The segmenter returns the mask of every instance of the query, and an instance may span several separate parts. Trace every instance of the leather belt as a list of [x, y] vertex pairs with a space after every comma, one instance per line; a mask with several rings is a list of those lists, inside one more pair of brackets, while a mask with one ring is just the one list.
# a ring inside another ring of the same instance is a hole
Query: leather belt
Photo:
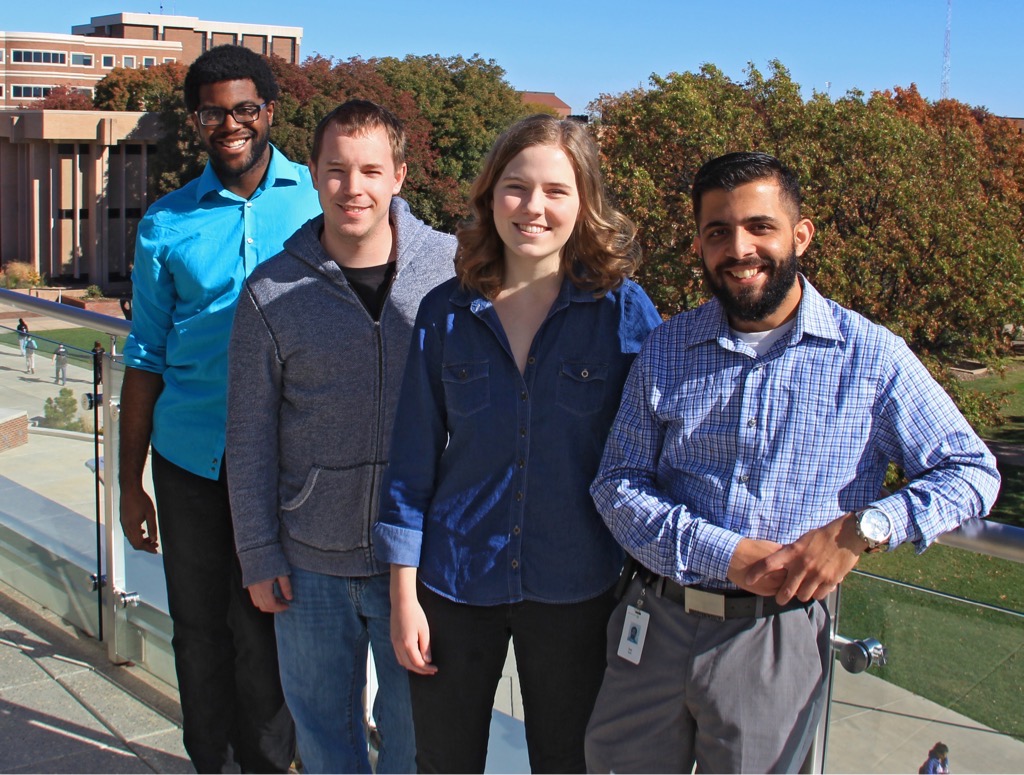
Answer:
[[652, 586], [656, 596], [681, 604], [686, 612], [720, 620], [742, 618], [761, 618], [794, 610], [808, 608], [814, 601], [803, 602], [796, 598], [783, 605], [778, 604], [774, 597], [766, 597], [740, 592], [702, 589], [694, 586], [682, 586], [668, 578], [645, 571], [642, 575], [645, 584]]

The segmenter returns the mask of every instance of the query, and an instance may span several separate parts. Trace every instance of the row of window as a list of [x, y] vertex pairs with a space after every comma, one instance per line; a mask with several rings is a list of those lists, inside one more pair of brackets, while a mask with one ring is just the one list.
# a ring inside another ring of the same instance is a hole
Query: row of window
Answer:
[[[94, 67], [94, 55], [77, 52], [72, 53], [53, 51], [11, 49], [11, 63], [32, 64], [50, 64], [67, 65], [70, 55], [70, 62], [72, 66], [86, 67]], [[105, 54], [100, 57], [102, 68], [109, 69], [116, 67], [116, 56], [111, 54]], [[135, 55], [124, 55], [122, 59], [122, 67], [129, 68], [136, 68], [138, 60]], [[158, 62], [155, 56], [143, 56], [141, 60], [141, 66], [146, 68], [155, 66]], [[162, 61], [166, 64], [176, 62], [176, 57], [164, 57]], [[4, 62], [5, 49], [0, 49], [0, 65]]]
[[[24, 98], [29, 99], [42, 99], [50, 95], [53, 85], [11, 85], [11, 95], [12, 99]], [[80, 87], [74, 87], [72, 90], [86, 95], [91, 97], [93, 93], [92, 88]], [[0, 85], [0, 98], [4, 97], [3, 90], [3, 85]]]

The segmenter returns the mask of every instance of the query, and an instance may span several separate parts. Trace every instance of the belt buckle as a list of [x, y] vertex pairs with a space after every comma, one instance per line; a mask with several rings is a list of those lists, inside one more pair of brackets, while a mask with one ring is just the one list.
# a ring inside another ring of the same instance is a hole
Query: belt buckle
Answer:
[[690, 587], [684, 587], [684, 608], [685, 612], [708, 617], [720, 621], [725, 621], [725, 607], [726, 597], [722, 594], [718, 594]]

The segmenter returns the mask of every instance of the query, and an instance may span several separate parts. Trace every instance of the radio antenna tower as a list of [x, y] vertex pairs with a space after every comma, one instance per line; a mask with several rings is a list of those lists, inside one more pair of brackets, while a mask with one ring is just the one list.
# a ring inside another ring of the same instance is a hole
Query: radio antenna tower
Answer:
[[942, 76], [940, 92], [940, 100], [944, 100], [949, 99], [949, 95], [951, 64], [951, 55], [950, 50], [952, 11], [952, 0], [947, 0], [947, 15], [945, 33]]

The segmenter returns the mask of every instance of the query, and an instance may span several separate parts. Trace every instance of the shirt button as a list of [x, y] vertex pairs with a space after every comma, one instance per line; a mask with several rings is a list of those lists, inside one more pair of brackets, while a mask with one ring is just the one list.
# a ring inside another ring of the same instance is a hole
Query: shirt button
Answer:
[[251, 237], [246, 240], [248, 244], [251, 244], [255, 241]]
[[521, 400], [526, 401], [528, 397], [528, 395], [526, 391], [522, 391], [520, 395]]
[[525, 461], [522, 458], [517, 461], [518, 468], [522, 469], [525, 465]]
[[464, 380], [467, 376], [467, 372], [465, 370], [461, 370], [458, 375], [460, 379]]
[[520, 566], [517, 560], [512, 560], [511, 565], [512, 569], [516, 569]]
[[523, 496], [522, 492], [517, 492], [515, 496], [515, 500], [518, 502], [523, 500]]
[[745, 483], [749, 480], [749, 476], [747, 475], [740, 475], [737, 480], [741, 483]]
[[513, 534], [517, 536], [521, 533], [520, 528], [517, 524], [512, 530]]
[[536, 359], [533, 355], [527, 358], [527, 363], [531, 365], [536, 363]]
[[752, 418], [748, 420], [747, 425], [749, 427], [755, 427], [757, 424], [757, 420]]
[[581, 377], [586, 380], [589, 376], [589, 370], [585, 369], [581, 371]]
[[520, 435], [521, 437], [525, 437], [527, 433], [527, 431], [525, 427], [521, 427], [520, 430]]
[[252, 202], [246, 202], [246, 206], [247, 208], [251, 208], [252, 206]]

